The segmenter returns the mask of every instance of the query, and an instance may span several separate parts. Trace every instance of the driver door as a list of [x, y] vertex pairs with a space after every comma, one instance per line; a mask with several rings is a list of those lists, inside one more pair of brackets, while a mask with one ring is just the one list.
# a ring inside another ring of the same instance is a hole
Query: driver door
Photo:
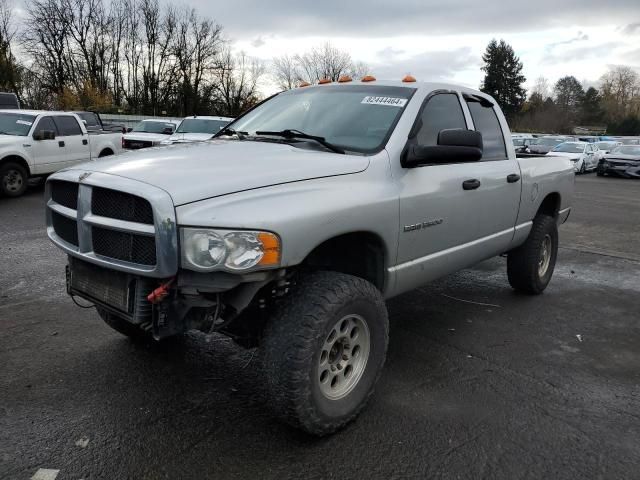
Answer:
[[[41, 116], [38, 120], [32, 132], [31, 149], [35, 168], [33, 173], [40, 174], [52, 172], [58, 169], [60, 162], [64, 162], [65, 152], [64, 148], [59, 146], [58, 133], [56, 126], [51, 116]], [[33, 135], [44, 131], [53, 131], [56, 135], [56, 139], [44, 140], [37, 140], [33, 139]]]

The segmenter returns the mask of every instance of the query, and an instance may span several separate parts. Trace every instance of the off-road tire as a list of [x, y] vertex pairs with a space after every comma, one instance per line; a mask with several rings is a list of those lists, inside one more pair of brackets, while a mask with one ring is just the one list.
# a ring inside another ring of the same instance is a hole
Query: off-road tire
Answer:
[[[0, 165], [0, 196], [13, 197], [21, 196], [27, 190], [29, 176], [27, 171], [23, 166], [18, 163], [10, 161]], [[7, 183], [9, 175], [13, 176], [11, 181], [12, 187]], [[14, 178], [17, 174], [19, 183], [16, 189], [15, 178]]]
[[[532, 228], [527, 239], [524, 244], [508, 253], [507, 260], [507, 270], [509, 283], [515, 290], [534, 295], [542, 293], [547, 286], [552, 276], [556, 262], [558, 245], [558, 232], [556, 218], [546, 215], [539, 215], [534, 218]], [[548, 263], [543, 273], [540, 271], [543, 258], [544, 243], [548, 237], [550, 242]]]
[[[385, 360], [388, 341], [388, 319], [386, 307], [381, 294], [372, 284], [360, 278], [340, 273], [323, 271], [301, 275], [288, 295], [278, 307], [265, 329], [261, 350], [270, 405], [277, 415], [287, 423], [308, 433], [319, 436], [330, 434], [343, 427], [357, 417], [372, 394]], [[370, 348], [366, 362], [358, 381], [342, 398], [329, 399], [322, 390], [319, 372], [322, 351], [337, 322], [349, 315], [356, 315], [365, 319], [368, 330]]]

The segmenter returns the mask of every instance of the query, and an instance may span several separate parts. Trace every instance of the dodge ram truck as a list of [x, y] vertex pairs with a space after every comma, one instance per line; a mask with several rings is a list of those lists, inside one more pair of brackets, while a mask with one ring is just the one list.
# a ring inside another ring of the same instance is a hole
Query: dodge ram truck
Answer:
[[552, 277], [558, 248], [558, 226], [569, 216], [575, 177], [570, 159], [550, 157], [516, 158], [506, 119], [491, 96], [466, 88], [445, 84], [416, 82], [411, 76], [399, 82], [381, 82], [367, 76], [360, 81], [323, 82], [276, 94], [236, 119], [209, 141], [144, 151], [69, 168], [50, 177], [45, 187], [47, 230], [50, 239], [68, 255], [67, 293], [92, 303], [105, 324], [136, 341], [168, 341], [191, 330], [228, 335], [241, 346], [259, 349], [270, 406], [282, 420], [316, 436], [332, 433], [356, 417], [370, 397], [385, 360], [389, 330], [385, 300], [489, 258], [505, 254], [509, 285], [526, 294], [542, 294]]
[[122, 151], [122, 133], [88, 133], [82, 121], [73, 113], [46, 111], [14, 110], [0, 110], [0, 196], [16, 197], [22, 195], [26, 190], [29, 178], [45, 176], [60, 169], [100, 157], [117, 154]]

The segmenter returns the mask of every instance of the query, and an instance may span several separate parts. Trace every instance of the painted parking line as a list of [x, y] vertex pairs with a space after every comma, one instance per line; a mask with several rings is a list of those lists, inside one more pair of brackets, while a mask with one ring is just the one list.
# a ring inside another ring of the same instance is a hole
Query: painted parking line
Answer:
[[40, 468], [31, 478], [31, 480], [55, 480], [61, 470], [55, 469], [44, 469]]

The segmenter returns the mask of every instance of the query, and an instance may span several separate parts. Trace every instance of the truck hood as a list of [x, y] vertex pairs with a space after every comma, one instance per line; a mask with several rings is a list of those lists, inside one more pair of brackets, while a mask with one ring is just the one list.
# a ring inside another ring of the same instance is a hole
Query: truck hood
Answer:
[[124, 139], [138, 141], [146, 141], [159, 142], [168, 139], [170, 135], [156, 133], [138, 132], [131, 132], [124, 135], [123, 136]]
[[24, 136], [10, 135], [0, 134], [0, 146], [4, 145], [8, 145], [20, 143], [27, 143], [32, 140], [29, 136]]
[[175, 133], [164, 141], [177, 143], [182, 142], [187, 143], [189, 142], [204, 141], [212, 138], [214, 134], [212, 133]]
[[552, 151], [547, 153], [548, 156], [555, 156], [569, 158], [573, 158], [578, 159], [583, 157], [585, 153], [559, 152], [554, 152]]
[[368, 157], [297, 148], [287, 144], [232, 140], [214, 140], [205, 142], [154, 148], [141, 150], [82, 164], [71, 168], [75, 170], [93, 171], [125, 177], [160, 187], [171, 195], [176, 206], [222, 195], [275, 185], [331, 176], [351, 174], [365, 170], [369, 164]]

